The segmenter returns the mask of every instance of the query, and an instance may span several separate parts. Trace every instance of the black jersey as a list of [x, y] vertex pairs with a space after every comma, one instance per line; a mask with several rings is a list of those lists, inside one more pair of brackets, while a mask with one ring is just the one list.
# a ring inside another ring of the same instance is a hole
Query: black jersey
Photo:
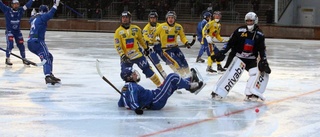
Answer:
[[242, 26], [236, 29], [231, 36], [226, 47], [221, 52], [226, 53], [231, 47], [234, 52], [236, 52], [236, 56], [242, 59], [253, 59], [255, 60], [260, 53], [260, 59], [266, 59], [266, 55], [265, 50], [266, 48], [265, 43], [265, 39], [264, 35], [257, 25], [255, 25], [255, 27], [252, 31], [248, 31], [247, 26]]

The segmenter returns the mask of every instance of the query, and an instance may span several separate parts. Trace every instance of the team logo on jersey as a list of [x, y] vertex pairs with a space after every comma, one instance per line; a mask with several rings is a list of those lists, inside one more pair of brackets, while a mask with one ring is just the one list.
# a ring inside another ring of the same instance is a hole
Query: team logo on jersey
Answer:
[[119, 42], [120, 42], [118, 38], [115, 39], [115, 44], [119, 44]]
[[126, 38], [126, 34], [124, 34], [120, 35], [124, 38]]
[[169, 34], [169, 31], [167, 30], [164, 31], [166, 32], [164, 33]]
[[247, 37], [247, 33], [243, 33], [242, 32], [241, 37]]
[[243, 48], [244, 52], [251, 53], [252, 53], [254, 45], [254, 41], [250, 39], [245, 39], [244, 50]]
[[246, 32], [248, 30], [245, 28], [240, 28], [239, 27], [238, 32]]
[[130, 39], [126, 39], [126, 48], [129, 49], [134, 47], [134, 39], [132, 38]]
[[181, 31], [181, 27], [180, 26], [176, 26], [176, 28], [175, 29], [179, 31], [180, 29]]
[[167, 40], [168, 43], [171, 43], [175, 41], [175, 36], [173, 35], [168, 35]]

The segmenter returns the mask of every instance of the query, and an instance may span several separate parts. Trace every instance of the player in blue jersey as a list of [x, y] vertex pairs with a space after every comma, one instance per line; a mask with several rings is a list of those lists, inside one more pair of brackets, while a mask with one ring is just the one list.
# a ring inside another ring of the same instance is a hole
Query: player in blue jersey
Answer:
[[40, 57], [41, 61], [46, 63], [43, 66], [43, 71], [45, 76], [45, 80], [46, 84], [50, 84], [55, 85], [56, 83], [60, 83], [60, 79], [55, 77], [52, 73], [53, 63], [53, 57], [51, 53], [49, 52], [45, 42], [45, 35], [47, 27], [47, 23], [54, 15], [56, 11], [59, 4], [60, 0], [55, 0], [55, 3], [49, 12], [49, 9], [47, 5], [41, 5], [39, 8], [39, 13], [38, 13], [31, 17], [30, 22], [31, 26], [29, 36], [28, 45], [28, 49], [33, 53]]
[[159, 87], [153, 90], [146, 89], [139, 85], [140, 76], [138, 72], [132, 69], [132, 66], [127, 68], [123, 68], [120, 75], [122, 79], [126, 82], [121, 92], [121, 96], [118, 102], [118, 107], [125, 107], [129, 109], [134, 110], [136, 114], [140, 115], [143, 114], [143, 109], [158, 110], [162, 109], [165, 106], [168, 99], [174, 92], [175, 90], [183, 88], [190, 91], [192, 93], [197, 93], [200, 91], [204, 84], [195, 72], [196, 71], [192, 71], [192, 76], [185, 79], [181, 78], [178, 74], [174, 73], [170, 73]]
[[207, 42], [204, 38], [203, 40], [202, 31], [203, 28], [211, 19], [212, 14], [209, 12], [205, 12], [203, 15], [203, 20], [198, 23], [197, 29], [196, 33], [197, 31], [197, 38], [199, 39], [196, 39], [200, 42], [201, 46], [197, 57], [196, 62], [200, 62], [202, 63], [206, 61], [201, 58], [201, 57], [206, 50], [207, 52], [206, 48], [207, 50], [208, 44]]
[[[24, 13], [24, 11], [31, 7], [32, 4], [34, 0], [30, 0], [22, 7], [20, 7], [20, 4], [18, 0], [12, 0], [11, 4], [12, 8], [8, 6], [6, 6], [1, 0], [0, 3], [0, 8], [4, 14], [5, 15], [6, 25], [6, 32], [5, 30], [7, 44], [6, 51], [6, 58], [5, 63], [10, 66], [13, 65], [10, 60], [10, 54], [13, 48], [14, 48], [13, 43], [14, 39], [18, 48], [19, 48], [21, 57], [24, 59], [26, 57], [25, 53], [25, 49], [24, 42], [22, 34], [20, 30], [20, 21]], [[29, 65], [30, 63], [24, 60], [23, 61], [23, 62], [25, 65]]]

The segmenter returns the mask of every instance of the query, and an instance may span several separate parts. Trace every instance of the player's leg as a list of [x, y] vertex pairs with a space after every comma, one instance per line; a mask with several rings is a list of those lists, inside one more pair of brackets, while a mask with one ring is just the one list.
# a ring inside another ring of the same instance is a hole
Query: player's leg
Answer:
[[212, 65], [214, 61], [211, 59], [211, 55], [214, 55], [213, 49], [214, 45], [212, 44], [208, 44], [208, 47], [206, 51], [208, 56], [207, 67], [206, 71], [209, 73], [216, 73], [217, 71], [212, 69]]
[[164, 78], [168, 76], [167, 75], [162, 66], [160, 63], [160, 60], [158, 54], [160, 54], [162, 53], [159, 53], [159, 49], [157, 49], [161, 46], [160, 45], [156, 45], [153, 47], [153, 51], [150, 53], [150, 57], [153, 64], [154, 63], [155, 66], [159, 72]]
[[[24, 59], [26, 58], [25, 50], [24, 41], [23, 37], [21, 32], [14, 34], [15, 41], [18, 48], [20, 52], [21, 57]], [[27, 61], [23, 60], [23, 64], [28, 65], [29, 65], [31, 64]]]
[[14, 48], [13, 45], [14, 36], [13, 35], [11, 32], [12, 31], [6, 31], [6, 40], [7, 44], [6, 51], [6, 57], [5, 64], [10, 66], [13, 65], [10, 60], [10, 54], [13, 48]]
[[138, 66], [146, 76], [147, 78], [151, 78], [150, 79], [157, 87], [161, 85], [161, 83], [159, 77], [154, 72], [148, 62], [144, 56], [141, 57], [137, 59], [131, 60], [131, 62], [132, 62], [138, 65]]
[[203, 63], [206, 61], [201, 58], [201, 57], [203, 54], [206, 48], [207, 47], [203, 44], [201, 44], [198, 55], [196, 60], [197, 64], [198, 62]]
[[256, 101], [260, 98], [261, 100], [265, 100], [265, 97], [264, 99], [263, 94], [267, 85], [269, 77], [268, 74], [263, 72], [263, 73], [260, 72], [257, 67], [255, 67], [250, 69], [249, 70], [249, 79], [248, 79], [246, 87], [245, 92], [246, 97], [245, 100], [250, 101]]
[[180, 64], [182, 73], [183, 73], [183, 77], [187, 77], [191, 74], [187, 60], [186, 60], [184, 55], [182, 51], [181, 52], [180, 48], [176, 48], [175, 51], [176, 56], [177, 56], [179, 61], [178, 62], [182, 63]]
[[[226, 71], [221, 65], [221, 62], [216, 61], [218, 62], [216, 62], [217, 66], [217, 71], [223, 72]], [[214, 54], [218, 54], [219, 50], [214, 44], [214, 48], [213, 51], [214, 49]]]

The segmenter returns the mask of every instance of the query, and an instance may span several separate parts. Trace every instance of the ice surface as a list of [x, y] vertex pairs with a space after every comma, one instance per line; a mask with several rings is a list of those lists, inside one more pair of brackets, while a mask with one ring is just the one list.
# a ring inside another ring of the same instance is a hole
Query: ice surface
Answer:
[[[316, 40], [266, 39], [268, 58], [272, 71], [266, 91], [264, 95], [267, 100], [263, 102], [243, 102], [245, 85], [249, 73], [244, 73], [239, 81], [231, 91], [227, 98], [221, 101], [215, 101], [210, 98], [210, 93], [221, 74], [207, 74], [205, 71], [207, 63], [194, 63], [200, 47], [198, 42], [190, 49], [182, 49], [191, 68], [195, 67], [199, 70], [207, 84], [197, 96], [182, 89], [182, 94], [173, 94], [164, 108], [159, 111], [145, 111], [144, 115], [138, 116], [132, 111], [117, 107], [119, 94], [99, 77], [95, 65], [96, 58], [100, 60], [102, 73], [119, 89], [124, 84], [119, 75], [120, 71], [119, 57], [113, 45], [113, 33], [72, 32], [48, 31], [46, 41], [48, 47], [54, 58], [54, 75], [62, 79], [62, 86], [54, 88], [48, 88], [45, 84], [42, 67], [24, 67], [18, 58], [11, 56], [13, 64], [12, 68], [6, 68], [4, 64], [5, 58], [4, 51], [0, 55], [0, 76], [0, 137], [22, 136], [29, 137], [71, 137], [123, 137], [134, 136], [207, 137], [218, 136], [233, 137], [264, 136], [291, 137], [295, 136], [302, 137], [320, 137], [320, 113], [319, 109], [320, 99], [320, 71], [320, 42]], [[141, 84], [147, 88], [155, 88], [154, 84], [142, 74], [140, 69], [135, 66], [142, 76]], [[39, 64], [40, 60], [26, 48], [27, 58]], [[6, 45], [4, 31], [0, 31], [3, 36], [0, 40], [3, 49]], [[169, 67], [162, 63], [167, 73], [173, 72]], [[19, 54], [18, 48], [14, 47], [13, 53]], [[26, 41], [28, 32], [22, 31]], [[254, 108], [259, 108], [260, 112], [256, 113]], [[217, 47], [223, 47], [220, 43]], [[212, 68], [216, 69], [215, 63]], [[189, 40], [193, 38], [188, 35]], [[204, 53], [203, 58], [207, 57]]]

